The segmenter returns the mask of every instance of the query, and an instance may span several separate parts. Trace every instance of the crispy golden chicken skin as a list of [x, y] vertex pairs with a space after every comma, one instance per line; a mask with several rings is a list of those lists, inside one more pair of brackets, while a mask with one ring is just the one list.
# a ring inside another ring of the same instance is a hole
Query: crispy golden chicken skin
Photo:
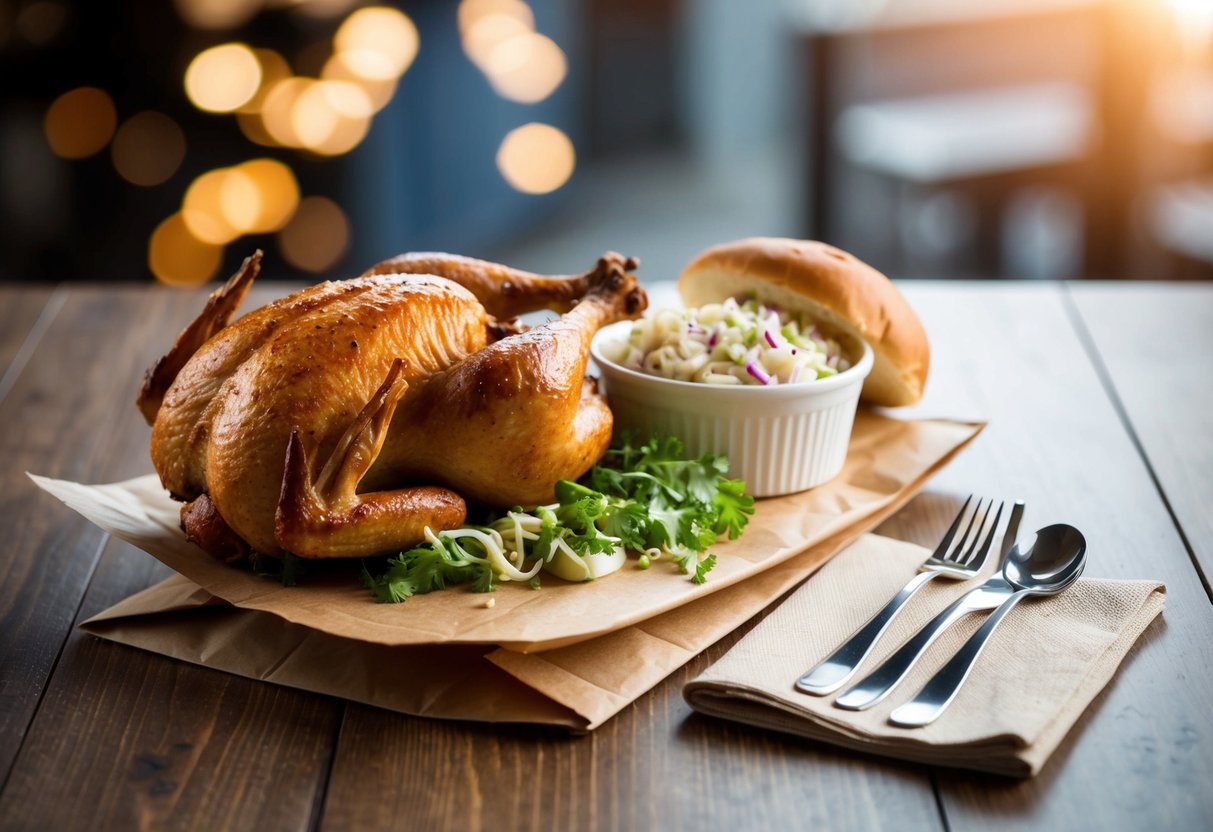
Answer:
[[[606, 450], [612, 430], [612, 414], [585, 374], [592, 334], [609, 322], [638, 316], [648, 302], [633, 273], [637, 262], [609, 252], [585, 274], [566, 277], [540, 276], [469, 258], [435, 253], [400, 255], [351, 280], [325, 283], [290, 295], [228, 323], [259, 270], [259, 251], [217, 292], [168, 353], [149, 370], [137, 404], [152, 426], [151, 457], [165, 487], [183, 502], [182, 522], [190, 538], [219, 558], [241, 557], [241, 543], [262, 554], [292, 553], [304, 557], [356, 557], [399, 550], [423, 540], [425, 531], [458, 527], [466, 517], [465, 498], [492, 506], [528, 505], [551, 501], [557, 480], [578, 477]], [[505, 318], [545, 307], [563, 316], [529, 330]]]

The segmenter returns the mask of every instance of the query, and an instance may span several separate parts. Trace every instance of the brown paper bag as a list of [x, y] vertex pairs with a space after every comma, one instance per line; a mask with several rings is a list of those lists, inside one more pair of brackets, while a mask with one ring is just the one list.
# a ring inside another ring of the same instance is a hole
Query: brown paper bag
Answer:
[[[857, 528], [828, 539], [754, 577], [645, 621], [603, 636], [545, 652], [528, 654], [482, 645], [433, 645], [387, 646], [331, 635], [263, 612], [233, 607], [177, 575], [129, 598], [86, 621], [81, 627], [97, 636], [227, 672], [343, 698], [404, 713], [437, 718], [557, 725], [581, 731], [596, 728], [704, 649], [770, 605], [813, 572], [862, 531]], [[880, 549], [881, 538], [867, 534], [850, 547], [859, 556]], [[900, 506], [900, 502], [869, 518], [867, 525], [875, 525]]]
[[[739, 540], [714, 544], [717, 564], [706, 584], [696, 586], [669, 564], [657, 563], [648, 572], [627, 568], [588, 587], [546, 577], [541, 591], [506, 584], [496, 593], [493, 609], [485, 608], [485, 596], [455, 589], [415, 597], [400, 605], [376, 604], [350, 575], [319, 577], [299, 587], [288, 587], [211, 559], [187, 542], [178, 525], [179, 504], [172, 501], [153, 476], [115, 484], [91, 486], [37, 477], [33, 481], [108, 532], [152, 554], [206, 592], [238, 608], [265, 612], [329, 636], [388, 646], [435, 644], [491, 644], [522, 652], [550, 650], [619, 631], [723, 591], [759, 575], [820, 544], [854, 537], [909, 499], [927, 479], [974, 438], [984, 424], [943, 420], [898, 421], [863, 409], [857, 414], [845, 468], [833, 481], [803, 493], [759, 501], [749, 526]], [[728, 619], [733, 627], [749, 616]]]

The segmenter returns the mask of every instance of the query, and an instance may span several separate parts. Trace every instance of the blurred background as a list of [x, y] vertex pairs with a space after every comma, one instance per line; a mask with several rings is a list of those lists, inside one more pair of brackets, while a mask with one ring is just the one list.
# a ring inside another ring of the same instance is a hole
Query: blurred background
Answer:
[[265, 248], [267, 277], [310, 280], [348, 276], [403, 250], [448, 250], [546, 273], [580, 272], [607, 248], [638, 256], [644, 280], [672, 279], [695, 252], [712, 243], [758, 234], [817, 238], [835, 243], [897, 277], [1208, 279], [1213, 276], [1213, 0], [436, 0], [378, 4], [347, 0], [185, 0], [116, 3], [0, 0], [0, 280], [133, 280], [192, 286], [228, 274], [253, 248]]

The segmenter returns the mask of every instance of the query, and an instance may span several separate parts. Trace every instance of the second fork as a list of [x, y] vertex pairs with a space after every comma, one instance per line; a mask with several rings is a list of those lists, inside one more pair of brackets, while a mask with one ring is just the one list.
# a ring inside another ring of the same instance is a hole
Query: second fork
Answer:
[[981, 498], [977, 503], [963, 533], [953, 547], [953, 543], [972, 498], [971, 494], [962, 506], [934, 553], [920, 568], [919, 572], [874, 616], [832, 654], [800, 677], [795, 685], [798, 690], [815, 695], [830, 694], [845, 685], [902, 608], [919, 589], [937, 576], [963, 580], [978, 576], [986, 560], [1004, 505], [1000, 503], [991, 523], [987, 526], [993, 499], [986, 504], [983, 512]]

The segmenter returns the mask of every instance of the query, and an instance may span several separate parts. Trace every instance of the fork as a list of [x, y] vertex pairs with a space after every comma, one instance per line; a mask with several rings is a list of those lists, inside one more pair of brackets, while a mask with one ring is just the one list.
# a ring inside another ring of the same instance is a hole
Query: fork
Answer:
[[[836, 699], [833, 706], [850, 710], [864, 710], [882, 701], [906, 678], [912, 668], [939, 636], [957, 621], [972, 613], [989, 611], [999, 607], [1014, 590], [1001, 574], [995, 574], [957, 599], [919, 630], [878, 667]], [[1004, 564], [1017, 533], [1024, 506], [1023, 501], [1017, 501], [1014, 505], [1007, 531], [1004, 533], [1001, 556]]]
[[977, 576], [986, 562], [1003, 507], [1001, 502], [991, 524], [987, 526], [993, 499], [982, 508], [983, 500], [979, 498], [962, 535], [952, 546], [974, 496], [969, 495], [931, 557], [923, 563], [918, 573], [878, 612], [833, 653], [801, 676], [794, 685], [799, 691], [815, 695], [826, 695], [838, 690], [849, 680], [900, 611], [919, 589], [935, 578], [941, 576], [956, 580], [964, 580]]

